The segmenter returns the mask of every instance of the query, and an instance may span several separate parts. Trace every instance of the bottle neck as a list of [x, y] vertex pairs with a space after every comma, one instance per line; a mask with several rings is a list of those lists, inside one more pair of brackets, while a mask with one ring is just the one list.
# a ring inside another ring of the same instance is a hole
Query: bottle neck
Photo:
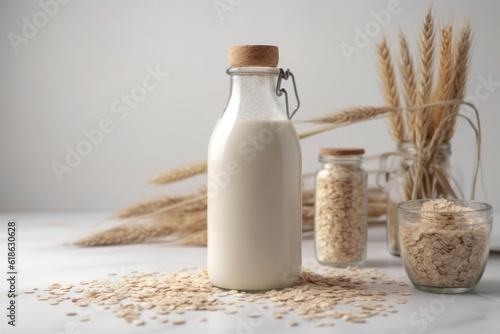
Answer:
[[239, 68], [230, 68], [227, 72], [230, 76], [230, 96], [225, 113], [237, 114], [237, 118], [252, 119], [287, 119], [286, 115], [279, 102], [276, 92], [276, 88], [279, 72], [277, 68], [257, 67], [243, 67]]

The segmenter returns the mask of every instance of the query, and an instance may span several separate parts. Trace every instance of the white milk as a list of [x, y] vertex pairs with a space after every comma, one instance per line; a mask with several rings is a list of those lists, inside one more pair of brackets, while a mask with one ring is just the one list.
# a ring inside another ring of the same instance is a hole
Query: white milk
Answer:
[[281, 288], [295, 284], [300, 274], [301, 256], [301, 152], [297, 135], [291, 123], [287, 120], [239, 120], [223, 116], [219, 121], [212, 135], [209, 148], [208, 159], [208, 270], [211, 283], [221, 288], [243, 290], [265, 290]]

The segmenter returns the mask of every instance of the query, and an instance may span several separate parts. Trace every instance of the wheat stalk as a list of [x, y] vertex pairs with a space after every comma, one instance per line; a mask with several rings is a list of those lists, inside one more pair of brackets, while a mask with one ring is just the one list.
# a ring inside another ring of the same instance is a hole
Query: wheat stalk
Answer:
[[371, 119], [388, 114], [395, 109], [391, 107], [356, 107], [354, 108], [350, 108], [324, 117], [311, 120], [308, 122], [315, 123], [342, 124], [349, 124]]
[[133, 217], [142, 215], [150, 213], [162, 208], [175, 204], [182, 202], [195, 196], [172, 196], [168, 197], [160, 198], [148, 201], [142, 202], [126, 207], [110, 217], [120, 219]]
[[[415, 106], [416, 101], [416, 87], [413, 63], [408, 45], [405, 37], [401, 30], [399, 30], [399, 44], [401, 57], [400, 68], [403, 84], [406, 107], [411, 108]], [[408, 125], [414, 122], [414, 113], [406, 113], [407, 127], [407, 136], [409, 140], [414, 141], [414, 132], [410, 126]]]
[[[450, 24], [440, 28], [440, 42], [439, 61], [438, 80], [434, 95], [434, 101], [445, 101], [453, 98], [453, 64], [452, 41], [452, 26]], [[427, 139], [432, 138], [436, 129], [439, 125], [443, 118], [444, 114], [450, 107], [437, 107], [433, 110], [431, 126], [430, 130], [427, 135]]]
[[173, 217], [169, 215], [165, 215], [165, 221], [172, 220], [177, 220], [176, 225], [179, 227], [175, 230], [175, 234], [177, 234], [180, 236], [194, 232], [194, 231], [205, 230], [207, 229], [207, 210], [205, 210], [194, 212], [190, 214], [181, 216], [177, 216]]
[[[425, 105], [429, 100], [431, 92], [432, 86], [434, 42], [434, 25], [430, 7], [425, 15], [421, 32], [419, 53], [420, 55], [420, 74], [417, 92], [416, 102], [417, 106]], [[410, 125], [410, 131], [414, 133], [414, 141], [417, 147], [419, 154], [424, 147], [431, 118], [430, 112], [428, 108], [413, 111], [413, 121]], [[415, 180], [414, 187], [412, 193], [412, 199], [421, 198], [426, 197], [419, 197], [419, 192], [423, 189], [421, 180], [425, 180], [423, 160], [419, 158], [414, 166]]]
[[[420, 46], [419, 50], [420, 56], [420, 74], [417, 92], [416, 101], [416, 105], [425, 105], [429, 100], [432, 87], [434, 42], [434, 27], [431, 9], [428, 9], [424, 18], [420, 39]], [[430, 115], [429, 111], [427, 108], [414, 111], [415, 115], [414, 114], [413, 122], [410, 127], [414, 133], [414, 137], [417, 147], [422, 147], [424, 144], [430, 120]]]
[[207, 245], [207, 231], [205, 228], [204, 230], [200, 230], [192, 233], [190, 234], [186, 234], [181, 237], [183, 238], [179, 240], [178, 244], [185, 246], [191, 246], [202, 247]]
[[394, 109], [389, 107], [356, 107], [354, 108], [350, 108], [321, 118], [303, 121], [309, 123], [318, 123], [329, 124], [325, 126], [314, 129], [298, 134], [299, 139], [303, 139], [314, 135], [356, 123], [375, 119], [378, 117], [383, 117], [388, 113], [394, 111]]
[[200, 162], [194, 163], [189, 165], [176, 168], [172, 169], [168, 171], [158, 175], [149, 180], [149, 184], [154, 185], [159, 185], [166, 184], [179, 181], [200, 174], [207, 172], [207, 164], [205, 160]]
[[399, 43], [400, 47], [401, 59], [400, 67], [405, 94], [405, 98], [406, 106], [411, 108], [411, 107], [415, 106], [416, 101], [416, 88], [414, 71], [412, 57], [411, 59], [409, 48], [405, 37], [401, 30], [399, 32]]
[[302, 194], [302, 201], [303, 205], [312, 205], [314, 204], [315, 196], [315, 189], [303, 189]]
[[[453, 83], [453, 99], [458, 100], [463, 100], [465, 92], [468, 69], [469, 52], [471, 44], [471, 30], [470, 23], [467, 21], [460, 33], [457, 44], [457, 48], [454, 65], [455, 71]], [[453, 136], [455, 125], [460, 106], [458, 105], [452, 108], [451, 112], [454, 117], [451, 118], [444, 130], [444, 134], [445, 142], [448, 142]]]
[[404, 141], [404, 130], [401, 110], [399, 110], [399, 96], [395, 79], [392, 61], [386, 38], [384, 37], [383, 41], [377, 46], [379, 62], [380, 64], [380, 69], [385, 95], [384, 93], [386, 104], [394, 109], [390, 116], [390, 121], [392, 130], [391, 132], [394, 139], [398, 142]]
[[305, 232], [310, 231], [314, 229], [314, 215], [315, 211], [314, 206], [303, 206], [302, 209], [302, 231]]
[[156, 223], [152, 224], [128, 224], [109, 229], [102, 232], [96, 233], [72, 243], [77, 246], [89, 247], [100, 246], [105, 246], [123, 244], [129, 244], [140, 243], [154, 238], [167, 236], [171, 234], [173, 231], [172, 227], [166, 224], [161, 224]]
[[172, 210], [171, 209], [170, 215], [173, 216], [181, 216], [201, 211], [206, 211], [207, 209], [207, 197], [205, 196], [200, 196], [194, 201], [181, 206]]

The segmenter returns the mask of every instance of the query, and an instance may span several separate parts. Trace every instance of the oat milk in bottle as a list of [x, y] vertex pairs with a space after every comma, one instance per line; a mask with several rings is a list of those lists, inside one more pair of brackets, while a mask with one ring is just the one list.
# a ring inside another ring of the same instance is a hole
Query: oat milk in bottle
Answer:
[[287, 79], [290, 73], [276, 68], [278, 61], [278, 48], [274, 46], [232, 46], [229, 50], [229, 68], [226, 72], [230, 75], [231, 87], [229, 101], [211, 136], [208, 153], [208, 272], [211, 283], [217, 287], [240, 290], [266, 290], [283, 288], [295, 284], [300, 274], [301, 255], [301, 150], [296, 132], [289, 118], [289, 111], [282, 108], [278, 100], [280, 79]]

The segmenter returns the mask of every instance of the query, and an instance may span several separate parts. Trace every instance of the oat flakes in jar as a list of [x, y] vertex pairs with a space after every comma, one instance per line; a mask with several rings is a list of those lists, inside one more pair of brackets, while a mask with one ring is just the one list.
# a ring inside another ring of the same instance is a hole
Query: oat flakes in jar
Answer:
[[321, 148], [319, 154], [319, 160], [322, 164], [322, 168], [318, 172], [316, 177], [315, 206], [315, 240], [316, 258], [322, 264], [337, 267], [343, 267], [361, 265], [365, 262], [367, 239], [367, 174], [362, 165], [364, 149], [358, 148]]

